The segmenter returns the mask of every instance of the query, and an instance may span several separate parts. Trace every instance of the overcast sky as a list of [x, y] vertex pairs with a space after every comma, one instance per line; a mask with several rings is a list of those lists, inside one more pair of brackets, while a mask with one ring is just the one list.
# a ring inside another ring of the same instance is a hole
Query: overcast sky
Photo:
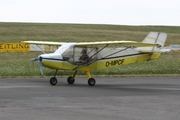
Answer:
[[70, 23], [91, 24], [105, 24], [128, 25], [169, 25], [180, 26], [180, 0], [0, 0], [0, 22], [23, 22], [58, 23]]

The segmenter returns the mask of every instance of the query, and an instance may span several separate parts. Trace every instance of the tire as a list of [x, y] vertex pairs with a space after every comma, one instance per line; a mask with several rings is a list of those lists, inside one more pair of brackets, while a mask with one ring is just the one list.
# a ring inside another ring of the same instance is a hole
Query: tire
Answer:
[[96, 82], [94, 78], [90, 78], [88, 81], [88, 85], [90, 86], [94, 86], [96, 83]]
[[52, 77], [50, 80], [50, 84], [54, 86], [55, 85], [56, 85], [58, 81], [57, 80], [55, 77]]
[[72, 76], [69, 76], [67, 79], [68, 84], [74, 84], [75, 80], [76, 79], [72, 79]]

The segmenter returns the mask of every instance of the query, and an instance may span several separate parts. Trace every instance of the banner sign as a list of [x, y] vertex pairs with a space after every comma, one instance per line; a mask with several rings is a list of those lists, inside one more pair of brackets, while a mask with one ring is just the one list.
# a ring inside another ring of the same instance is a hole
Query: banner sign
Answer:
[[30, 44], [24, 43], [0, 43], [0, 52], [29, 52], [30, 50]]

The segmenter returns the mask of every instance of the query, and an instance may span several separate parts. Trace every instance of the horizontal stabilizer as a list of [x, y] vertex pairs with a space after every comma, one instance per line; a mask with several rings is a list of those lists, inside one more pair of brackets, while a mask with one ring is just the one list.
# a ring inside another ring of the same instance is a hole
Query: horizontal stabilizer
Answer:
[[170, 49], [164, 49], [166, 48], [161, 49], [161, 48], [153, 50], [153, 51], [150, 49], [144, 49], [138, 48], [135, 50], [139, 50], [137, 51], [145, 53], [150, 52], [155, 52], [153, 53], [162, 52], [170, 52], [172, 50]]

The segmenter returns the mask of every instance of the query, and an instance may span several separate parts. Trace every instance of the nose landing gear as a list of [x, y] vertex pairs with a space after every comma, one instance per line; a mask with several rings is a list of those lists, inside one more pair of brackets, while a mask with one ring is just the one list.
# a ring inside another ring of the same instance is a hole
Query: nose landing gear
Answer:
[[54, 75], [55, 76], [50, 79], [50, 84], [54, 86], [55, 85], [56, 85], [58, 81], [57, 81], [56, 77], [58, 70], [56, 70]]
[[56, 85], [58, 81], [57, 81], [56, 77], [52, 77], [50, 80], [50, 84], [54, 86], [55, 85]]

